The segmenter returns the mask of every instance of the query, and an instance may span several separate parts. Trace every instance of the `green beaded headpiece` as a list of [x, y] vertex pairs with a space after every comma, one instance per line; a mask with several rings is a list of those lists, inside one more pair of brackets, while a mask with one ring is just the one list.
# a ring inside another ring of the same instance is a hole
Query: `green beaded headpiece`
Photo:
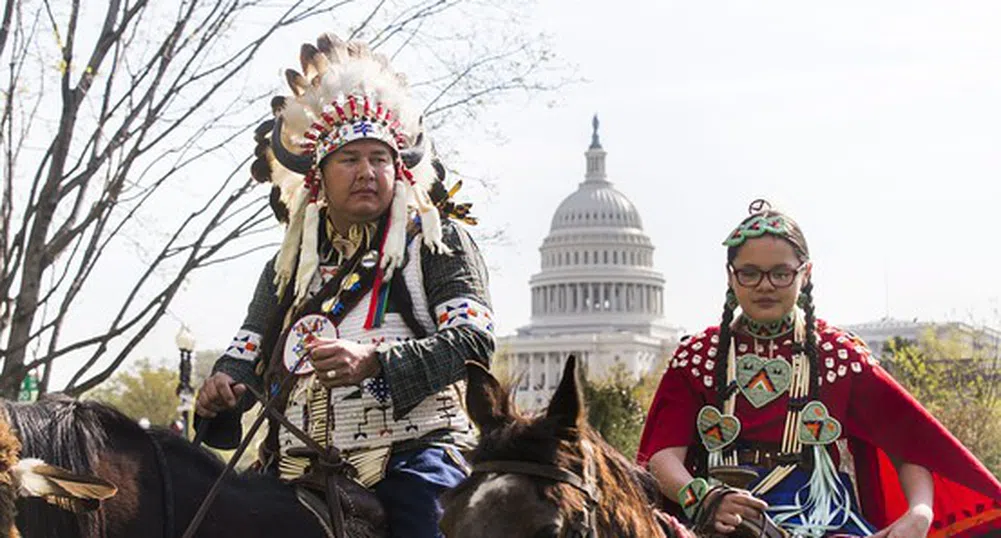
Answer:
[[723, 243], [727, 248], [742, 245], [746, 240], [759, 237], [768, 234], [776, 235], [782, 237], [788, 237], [792, 230], [786, 219], [780, 215], [767, 216], [766, 212], [771, 209], [770, 204], [764, 200], [757, 200], [750, 205], [751, 213], [759, 213], [741, 224], [733, 231]]

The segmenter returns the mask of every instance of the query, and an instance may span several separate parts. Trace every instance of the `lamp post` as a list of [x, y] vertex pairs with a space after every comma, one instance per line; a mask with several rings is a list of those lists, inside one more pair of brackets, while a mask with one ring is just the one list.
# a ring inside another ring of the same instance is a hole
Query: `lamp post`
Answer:
[[191, 357], [196, 342], [194, 337], [183, 323], [175, 338], [175, 342], [180, 352], [179, 381], [176, 392], [180, 399], [177, 411], [181, 414], [183, 427], [182, 432], [185, 438], [189, 438], [189, 428], [191, 413], [194, 407], [194, 390], [191, 384], [191, 374], [192, 370]]

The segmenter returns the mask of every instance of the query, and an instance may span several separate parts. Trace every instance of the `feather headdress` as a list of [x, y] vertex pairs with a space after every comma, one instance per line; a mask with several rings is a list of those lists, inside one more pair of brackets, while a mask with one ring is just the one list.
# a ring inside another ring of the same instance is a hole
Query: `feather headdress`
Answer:
[[325, 203], [320, 165], [324, 158], [351, 142], [363, 139], [377, 139], [391, 147], [396, 159], [396, 173], [386, 235], [381, 241], [380, 264], [386, 281], [402, 263], [406, 241], [406, 222], [412, 207], [421, 215], [424, 244], [435, 253], [448, 251], [441, 241], [441, 218], [428, 193], [437, 177], [431, 162], [431, 147], [424, 133], [419, 110], [410, 99], [405, 77], [393, 71], [385, 56], [373, 53], [364, 42], [345, 42], [330, 33], [317, 38], [316, 45], [303, 44], [300, 53], [301, 72], [289, 68], [284, 75], [293, 95], [272, 99], [274, 119], [262, 124], [255, 133], [257, 158], [250, 171], [257, 180], [272, 182], [271, 204], [277, 217], [287, 223], [285, 237], [275, 264], [277, 289], [280, 296], [289, 284], [294, 285], [296, 304], [304, 299], [319, 263], [317, 250], [320, 208]]

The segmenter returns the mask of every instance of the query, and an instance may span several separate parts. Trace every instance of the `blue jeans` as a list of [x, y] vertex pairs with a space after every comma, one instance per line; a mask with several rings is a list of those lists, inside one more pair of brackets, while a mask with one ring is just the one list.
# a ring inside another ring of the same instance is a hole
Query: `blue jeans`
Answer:
[[384, 479], [375, 485], [374, 491], [384, 506], [388, 516], [391, 538], [444, 538], [438, 527], [443, 510], [438, 498], [440, 494], [456, 486], [467, 477], [467, 464], [455, 447], [428, 447], [394, 454], [390, 459]]

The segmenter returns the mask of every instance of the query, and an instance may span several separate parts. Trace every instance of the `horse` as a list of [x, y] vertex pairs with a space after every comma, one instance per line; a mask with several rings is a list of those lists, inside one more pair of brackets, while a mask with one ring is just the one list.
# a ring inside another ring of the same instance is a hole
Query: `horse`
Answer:
[[501, 537], [562, 538], [618, 537], [631, 538], [687, 538], [696, 536], [670, 515], [658, 511], [653, 507], [666, 505], [654, 478], [606, 443], [587, 422], [585, 406], [579, 384], [576, 359], [572, 355], [566, 362], [562, 378], [544, 414], [530, 417], [519, 412], [512, 402], [511, 392], [478, 363], [467, 363], [468, 382], [466, 404], [470, 417], [480, 430], [480, 442], [470, 454], [474, 472], [467, 480], [442, 496], [444, 512], [440, 527], [448, 538], [486, 538]]
[[97, 477], [70, 472], [60, 467], [49, 464], [37, 458], [21, 458], [22, 445], [7, 421], [0, 419], [0, 538], [17, 538], [21, 536], [15, 521], [18, 501], [23, 498], [34, 498], [58, 507], [63, 511], [84, 514], [96, 510], [102, 501], [114, 496], [118, 489], [112, 484]]
[[[0, 414], [19, 437], [23, 455], [41, 459], [82, 474], [97, 475], [117, 486], [117, 494], [101, 503], [98, 509], [88, 513], [74, 513], [37, 499], [17, 500], [16, 526], [26, 536], [33, 538], [89, 538], [180, 537], [216, 479], [223, 473], [224, 465], [218, 456], [165, 429], [155, 428], [145, 429], [115, 409], [97, 402], [60, 398], [30, 403], [0, 402]], [[199, 538], [230, 537], [250, 538], [289, 535], [299, 538], [330, 538], [330, 534], [313, 513], [299, 502], [295, 489], [269, 475], [254, 473], [230, 474], [224, 478], [219, 494], [195, 536]], [[347, 527], [348, 538], [370, 536], [361, 524]], [[0, 525], [9, 514], [0, 513]]]

